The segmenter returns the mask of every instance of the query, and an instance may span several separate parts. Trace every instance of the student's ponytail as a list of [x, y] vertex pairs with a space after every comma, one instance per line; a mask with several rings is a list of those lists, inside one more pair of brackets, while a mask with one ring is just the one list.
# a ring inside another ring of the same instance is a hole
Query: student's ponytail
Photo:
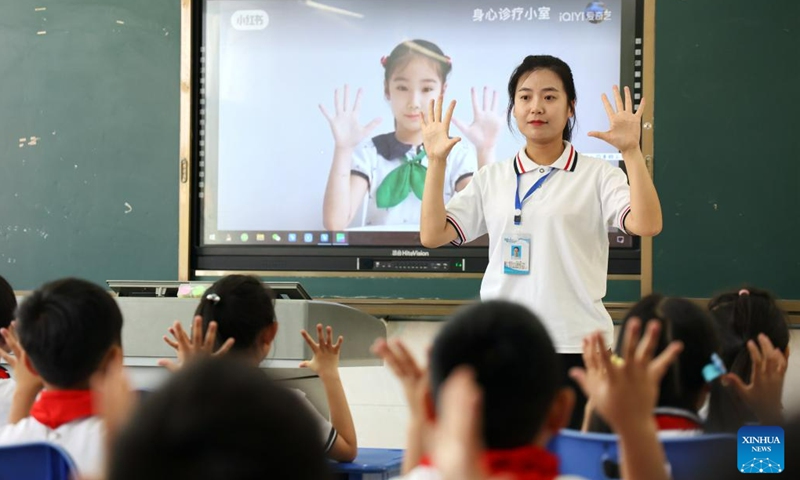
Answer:
[[[737, 375], [746, 384], [750, 382], [752, 370], [752, 362], [747, 345], [748, 341], [757, 341], [758, 335], [762, 333], [768, 337], [775, 347], [786, 353], [789, 340], [788, 322], [785, 315], [779, 308], [775, 299], [768, 291], [750, 287], [719, 294], [708, 303], [708, 309], [714, 319], [722, 346], [722, 358], [729, 372]], [[744, 423], [758, 421], [734, 391], [729, 388], [712, 389], [711, 402], [707, 424], [708, 431], [736, 432]]]

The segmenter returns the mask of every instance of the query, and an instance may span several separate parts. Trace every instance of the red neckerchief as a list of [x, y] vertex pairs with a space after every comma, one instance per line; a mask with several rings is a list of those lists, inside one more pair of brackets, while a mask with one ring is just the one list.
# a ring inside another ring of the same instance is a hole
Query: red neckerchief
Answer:
[[[525, 446], [512, 449], [487, 450], [484, 454], [482, 460], [486, 471], [491, 475], [510, 474], [516, 480], [548, 480], [556, 478], [559, 473], [558, 457], [545, 449], [537, 446]], [[420, 460], [420, 465], [435, 467], [429, 457], [425, 456]]]
[[699, 417], [694, 413], [683, 409], [659, 407], [655, 409], [655, 418], [659, 431], [664, 430], [702, 430], [703, 426]]
[[0, 379], [7, 379], [11, 378], [8, 372], [5, 368], [0, 366]]
[[75, 420], [95, 415], [95, 411], [90, 390], [44, 390], [31, 408], [30, 414], [33, 418], [49, 428], [54, 429]]

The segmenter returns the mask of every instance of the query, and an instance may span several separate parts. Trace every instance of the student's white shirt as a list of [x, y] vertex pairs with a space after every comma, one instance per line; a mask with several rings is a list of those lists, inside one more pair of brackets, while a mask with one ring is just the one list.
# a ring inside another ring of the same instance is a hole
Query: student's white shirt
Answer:
[[0, 379], [0, 428], [8, 424], [8, 419], [13, 396], [16, 386], [15, 381], [10, 378], [6, 379]]
[[[520, 303], [530, 308], [542, 319], [559, 353], [581, 353], [583, 337], [595, 331], [603, 330], [607, 345], [613, 344], [613, 327], [611, 319], [602, 302], [605, 295], [608, 263], [608, 226], [624, 230], [624, 218], [630, 210], [630, 189], [623, 171], [605, 161], [578, 154], [569, 142], [564, 142], [565, 150], [552, 166], [539, 166], [526, 155], [524, 148], [513, 158], [486, 166], [476, 173], [466, 188], [454, 196], [446, 207], [448, 219], [456, 228], [460, 238], [453, 244], [468, 242], [489, 233], [489, 262], [481, 286], [482, 300], [502, 298]], [[503, 233], [512, 231], [515, 207], [514, 191], [520, 170], [520, 199], [538, 179], [549, 173], [551, 169], [557, 169], [523, 205], [521, 231], [531, 235], [530, 275], [508, 275], [503, 272]]]
[[[441, 476], [435, 467], [427, 466], [418, 466], [413, 469], [403, 476], [394, 478], [394, 480], [442, 480]], [[570, 475], [559, 475], [553, 479], [556, 480], [587, 480], [583, 477]]]
[[11, 445], [34, 442], [49, 442], [59, 445], [69, 453], [82, 475], [96, 477], [103, 473], [105, 454], [105, 447], [104, 443], [105, 427], [100, 417], [94, 416], [78, 419], [62, 425], [55, 429], [49, 428], [32, 417], [27, 417], [17, 423], [0, 428], [0, 446]]
[[[411, 146], [400, 143], [392, 133], [380, 135], [364, 142], [356, 148], [353, 154], [351, 172], [366, 179], [369, 185], [367, 203], [363, 226], [399, 226], [403, 227], [418, 226], [420, 222], [421, 200], [412, 192], [399, 204], [390, 208], [378, 208], [376, 198], [377, 190], [388, 174], [405, 162], [404, 157], [413, 158], [418, 152]], [[455, 145], [447, 160], [444, 190], [444, 201], [448, 202], [456, 192], [456, 185], [462, 178], [466, 178], [477, 170], [477, 157], [474, 150], [460, 143]], [[421, 163], [424, 167], [428, 167], [428, 160], [426, 156]]]
[[320, 437], [323, 441], [324, 449], [326, 453], [330, 451], [338, 436], [338, 432], [328, 420], [316, 408], [308, 399], [305, 393], [298, 389], [290, 388], [289, 390], [295, 394], [304, 406], [308, 409], [318, 425]]

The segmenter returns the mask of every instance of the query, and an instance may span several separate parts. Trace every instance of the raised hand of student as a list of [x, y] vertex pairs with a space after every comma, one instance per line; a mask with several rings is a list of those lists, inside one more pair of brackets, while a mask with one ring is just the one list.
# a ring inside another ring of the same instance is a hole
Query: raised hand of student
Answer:
[[410, 419], [406, 439], [406, 451], [403, 459], [402, 470], [404, 474], [418, 465], [422, 457], [427, 450], [427, 442], [430, 431], [425, 409], [426, 395], [428, 390], [429, 378], [427, 369], [419, 366], [402, 341], [396, 340], [389, 342], [380, 337], [372, 346], [373, 353], [382, 359], [400, 381], [402, 385], [410, 411]]
[[0, 333], [3, 337], [7, 346], [11, 352], [11, 354], [0, 348], [0, 356], [12, 369], [17, 391], [21, 391], [30, 392], [35, 395], [43, 388], [43, 382], [40, 376], [28, 367], [29, 360], [25, 351], [19, 341], [16, 332], [16, 320], [9, 327], [0, 329]]
[[201, 316], [194, 316], [191, 337], [185, 331], [179, 321], [175, 321], [169, 332], [174, 337], [174, 341], [165, 335], [162, 339], [177, 351], [177, 363], [167, 359], [158, 360], [158, 364], [172, 371], [177, 371], [187, 362], [201, 356], [214, 356], [221, 355], [230, 350], [234, 343], [233, 337], [228, 339], [214, 352], [218, 325], [214, 320], [210, 322], [207, 330], [203, 336], [203, 321]]
[[402, 341], [396, 340], [389, 342], [380, 337], [372, 346], [373, 353], [384, 361], [401, 383], [413, 418], [423, 419], [425, 395], [428, 383], [428, 370], [419, 365]]
[[463, 134], [476, 148], [479, 153], [483, 151], [491, 154], [491, 152], [486, 152], [494, 149], [504, 122], [502, 116], [497, 113], [497, 104], [498, 94], [496, 90], [492, 90], [490, 95], [489, 87], [484, 87], [482, 101], [479, 102], [474, 86], [471, 91], [473, 110], [473, 122], [469, 125], [455, 117], [451, 120], [455, 125]]
[[641, 98], [638, 110], [634, 113], [634, 105], [629, 87], [624, 87], [625, 98], [624, 103], [617, 85], [613, 87], [615, 107], [612, 106], [606, 94], [602, 94], [602, 99], [610, 124], [609, 130], [603, 132], [595, 131], [590, 131], [588, 135], [602, 140], [610, 144], [623, 153], [630, 150], [639, 148], [639, 144], [641, 132], [641, 121], [646, 103], [644, 97]]
[[443, 116], [443, 96], [440, 95], [438, 100], [431, 100], [427, 112], [421, 117], [423, 140], [425, 150], [430, 162], [446, 162], [447, 157], [452, 149], [461, 139], [460, 137], [449, 137], [449, 131], [450, 125], [456, 103], [456, 100], [451, 101], [447, 110]]
[[782, 423], [782, 393], [787, 367], [787, 360], [783, 352], [774, 346], [767, 336], [763, 333], [758, 335], [758, 345], [752, 340], [747, 341], [747, 346], [752, 362], [750, 381], [748, 385], [735, 373], [726, 374], [723, 378], [723, 384], [731, 387], [756, 415], [763, 424], [773, 425]]
[[316, 324], [317, 340], [316, 342], [306, 330], [301, 330], [301, 335], [313, 353], [313, 359], [299, 363], [301, 368], [308, 368], [318, 375], [323, 385], [331, 414], [331, 423], [339, 434], [334, 444], [328, 453], [329, 457], [339, 461], [351, 461], [357, 456], [357, 436], [349, 407], [338, 370], [339, 360], [343, 337], [340, 335], [334, 344], [333, 339], [333, 332], [330, 325], [323, 329], [323, 324]]
[[44, 386], [41, 377], [34, 371], [26, 352], [22, 347], [16, 334], [16, 320], [7, 328], [0, 329], [0, 333], [3, 337], [12, 355], [0, 348], [0, 356], [12, 367], [15, 384], [15, 388], [8, 420], [9, 424], [13, 424], [28, 416], [36, 397]]
[[362, 94], [362, 89], [358, 89], [352, 106], [349, 105], [349, 86], [345, 85], [343, 89], [343, 97], [341, 101], [339, 89], [335, 89], [334, 96], [334, 115], [331, 115], [321, 103], [319, 106], [320, 110], [329, 123], [334, 137], [336, 148], [353, 149], [366, 138], [382, 120], [381, 118], [375, 118], [365, 125], [361, 125], [358, 118]]
[[332, 327], [328, 326], [323, 330], [323, 324], [317, 324], [316, 328], [317, 332], [317, 341], [314, 340], [306, 330], [301, 330], [301, 334], [314, 355], [311, 360], [301, 362], [299, 366], [302, 368], [308, 368], [318, 374], [321, 378], [325, 375], [338, 375], [338, 369], [340, 352], [343, 342], [343, 338], [340, 334], [335, 344], [333, 341], [333, 336]]
[[653, 321], [648, 323], [644, 337], [640, 341], [641, 321], [635, 318], [628, 321], [623, 338], [622, 361], [614, 361], [599, 332], [587, 337], [583, 344], [583, 358], [587, 369], [572, 368], [570, 374], [592, 400], [597, 411], [619, 436], [619, 442], [622, 478], [664, 480], [671, 478], [664, 467], [666, 459], [663, 447], [658, 439], [653, 410], [658, 399], [660, 383], [670, 364], [675, 361], [684, 346], [679, 342], [671, 342], [657, 357], [653, 358], [661, 326], [659, 322]]
[[137, 395], [132, 389], [122, 361], [119, 361], [109, 362], [108, 366], [104, 371], [95, 373], [91, 379], [91, 386], [95, 405], [106, 426], [106, 437], [105, 442], [109, 452], [119, 433], [128, 422], [137, 404]]
[[475, 379], [475, 374], [470, 368], [463, 366], [454, 370], [443, 384], [441, 389], [439, 414], [435, 429], [432, 455], [434, 464], [444, 480], [499, 480], [503, 478], [514, 478], [509, 476], [489, 478], [482, 470], [481, 459], [484, 448], [482, 444], [482, 393]]
[[574, 368], [569, 373], [592, 400], [595, 409], [616, 432], [620, 431], [652, 418], [658, 396], [660, 383], [670, 364], [677, 358], [683, 347], [681, 343], [676, 341], [671, 343], [657, 357], [653, 358], [661, 326], [659, 322], [653, 321], [648, 323], [644, 336], [640, 342], [641, 324], [640, 319], [631, 319], [627, 323], [623, 338], [622, 361], [613, 362], [611, 353], [604, 343], [602, 332], [598, 332], [587, 337], [583, 343], [583, 358], [586, 369]]

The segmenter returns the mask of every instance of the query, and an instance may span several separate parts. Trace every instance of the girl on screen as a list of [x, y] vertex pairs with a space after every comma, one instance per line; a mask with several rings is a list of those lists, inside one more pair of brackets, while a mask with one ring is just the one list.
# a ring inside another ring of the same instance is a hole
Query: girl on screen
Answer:
[[[384, 94], [394, 116], [394, 131], [369, 138], [371, 133], [382, 121], [377, 118], [364, 125], [358, 119], [362, 90], [357, 91], [353, 104], [349, 104], [349, 87], [345, 85], [341, 100], [337, 89], [334, 96], [334, 114], [329, 113], [321, 104], [320, 109], [330, 125], [335, 140], [335, 149], [323, 203], [323, 222], [326, 229], [336, 231], [348, 228], [358, 213], [365, 195], [369, 194], [363, 223], [352, 226], [385, 229], [418, 229], [422, 195], [428, 164], [427, 154], [423, 145], [421, 117], [423, 109], [430, 101], [445, 93], [452, 62], [437, 45], [429, 41], [417, 39], [400, 43], [381, 62], [384, 69]], [[478, 108], [476, 96], [473, 88], [473, 102], [475, 106], [475, 121], [470, 125], [457, 124], [475, 147], [475, 151], [460, 144], [448, 153], [443, 195], [445, 201], [464, 188], [478, 168], [491, 162], [502, 119], [495, 113], [496, 91], [490, 106], [485, 88], [483, 108]]]
[[[527, 56], [509, 78], [507, 119], [510, 127], [513, 119], [526, 142], [518, 152], [477, 172], [468, 185], [445, 204], [443, 194], [450, 153], [461, 140], [448, 135], [454, 100], [443, 115], [442, 97], [428, 105], [423, 133], [429, 164], [422, 204], [420, 236], [424, 246], [434, 248], [451, 242], [460, 245], [489, 233], [489, 262], [481, 284], [481, 299], [503, 298], [524, 304], [542, 317], [562, 358], [565, 382], [570, 368], [582, 365], [582, 341], [588, 335], [602, 330], [607, 345], [612, 344], [613, 322], [602, 301], [606, 293], [609, 242], [607, 232], [610, 225], [633, 235], [654, 236], [662, 229], [662, 214], [659, 199], [639, 146], [644, 99], [636, 112], [627, 86], [623, 96], [615, 85], [613, 101], [601, 96], [611, 126], [606, 132], [589, 132], [589, 136], [602, 139], [621, 152], [629, 176], [607, 162], [579, 154], [570, 142], [575, 120], [577, 97], [572, 72], [565, 62], [549, 55]], [[580, 427], [583, 406], [579, 388], [574, 388], [579, 396], [571, 426]], [[519, 246], [524, 258], [511, 258], [512, 246]]]

